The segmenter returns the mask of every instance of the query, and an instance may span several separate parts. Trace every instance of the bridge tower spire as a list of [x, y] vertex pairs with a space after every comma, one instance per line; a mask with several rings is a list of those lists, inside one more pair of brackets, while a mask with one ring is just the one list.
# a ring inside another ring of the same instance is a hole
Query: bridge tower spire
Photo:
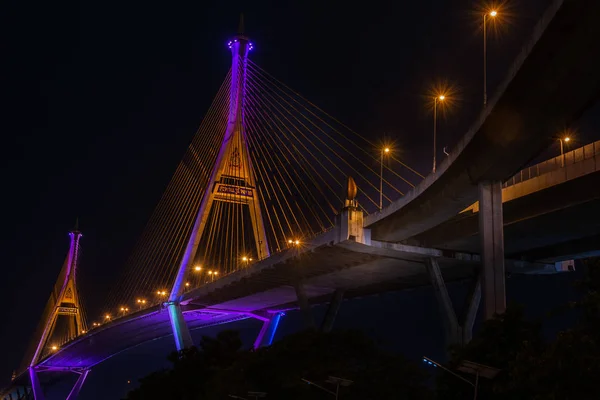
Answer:
[[[78, 228], [78, 221], [69, 233], [70, 246], [58, 278], [47, 302], [42, 317], [34, 335], [31, 348], [26, 355], [21, 367], [22, 371], [29, 370], [35, 400], [43, 400], [44, 396], [38, 376], [40, 361], [63, 344], [86, 332], [86, 323], [83, 318], [82, 307], [76, 282], [77, 272], [80, 250], [79, 242], [82, 235]], [[57, 329], [61, 332], [58, 336]]]
[[51, 350], [51, 346], [63, 344], [61, 343], [50, 343], [60, 317], [66, 317], [66, 332], [63, 336], [63, 340], [68, 341], [85, 332], [85, 323], [83, 319], [81, 305], [76, 283], [77, 269], [80, 251], [79, 246], [80, 239], [82, 235], [78, 228], [77, 221], [75, 227], [69, 232], [70, 242], [70, 247], [57, 281], [46, 305], [41, 323], [37, 333], [35, 350], [29, 364], [30, 366], [34, 366]]
[[219, 152], [199, 208], [192, 231], [182, 258], [176, 278], [169, 297], [168, 308], [177, 349], [180, 350], [193, 344], [179, 304], [187, 272], [196, 255], [199, 243], [206, 226], [214, 202], [234, 203], [248, 206], [258, 260], [270, 256], [265, 229], [260, 207], [260, 200], [256, 184], [254, 172], [249, 154], [248, 143], [244, 126], [244, 96], [246, 91], [247, 57], [253, 46], [249, 39], [244, 33], [243, 15], [241, 15], [238, 34], [227, 43], [232, 53], [231, 82], [228, 121]]

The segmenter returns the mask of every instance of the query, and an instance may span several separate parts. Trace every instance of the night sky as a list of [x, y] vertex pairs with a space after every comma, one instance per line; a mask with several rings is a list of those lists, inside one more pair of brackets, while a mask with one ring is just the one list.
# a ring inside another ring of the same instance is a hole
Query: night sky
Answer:
[[[131, 250], [229, 68], [230, 54], [224, 42], [236, 32], [240, 11], [245, 13], [246, 30], [256, 47], [250, 56], [256, 63], [332, 115], [372, 140], [392, 138], [404, 161], [425, 174], [430, 167], [432, 117], [425, 97], [435, 84], [447, 82], [458, 101], [439, 123], [439, 147], [453, 146], [480, 110], [482, 93], [481, 2], [463, 0], [383, 1], [354, 2], [340, 1], [221, 1], [117, 2], [92, 0], [84, 2], [63, 1], [51, 2], [5, 1], [0, 24], [2, 115], [0, 157], [3, 185], [2, 272], [0, 282], [0, 387], [20, 361], [64, 260], [68, 245], [67, 233], [78, 216], [84, 236], [79, 282], [85, 304], [92, 315], [100, 311], [105, 294]], [[398, 350], [426, 348], [436, 341], [438, 333], [424, 340], [423, 331], [439, 331], [435, 304], [427, 289], [350, 302], [341, 315], [341, 325], [361, 327]], [[516, 0], [501, 5], [502, 23], [490, 29], [488, 83], [490, 97], [549, 0]], [[118, 367], [133, 359], [148, 365], [150, 356], [160, 366], [171, 343], [157, 342], [111, 360], [109, 366], [94, 370], [82, 399], [119, 398], [125, 378]], [[536, 313], [550, 306], [538, 296], [564, 291], [570, 296], [569, 277], [522, 280], [508, 286], [515, 298], [537, 306]], [[577, 140], [581, 145], [597, 138], [598, 118], [593, 110], [578, 126]], [[370, 320], [358, 323], [352, 309], [370, 314]], [[283, 331], [299, 327], [292, 312]], [[134, 364], [128, 367], [132, 379], [139, 375]], [[547, 150], [549, 156], [557, 155], [558, 147]], [[248, 332], [256, 328], [248, 321]], [[94, 390], [102, 386], [104, 394]]]

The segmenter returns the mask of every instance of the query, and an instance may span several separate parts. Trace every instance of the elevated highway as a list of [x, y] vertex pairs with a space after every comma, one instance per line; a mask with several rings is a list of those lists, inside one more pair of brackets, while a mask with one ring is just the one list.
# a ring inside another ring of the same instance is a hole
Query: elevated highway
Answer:
[[[522, 170], [506, 182], [502, 190], [505, 248], [505, 252], [508, 258], [550, 262], [591, 256], [600, 250], [598, 243], [591, 239], [600, 234], [600, 142], [595, 142]], [[479, 204], [476, 203], [457, 215], [441, 224], [406, 241], [410, 244], [464, 252], [479, 253], [481, 249], [478, 220]]]
[[541, 19], [528, 43], [524, 46], [503, 83], [469, 130], [440, 165], [436, 173], [428, 176], [413, 190], [378, 213], [366, 217], [366, 227], [371, 228], [373, 239], [394, 242], [405, 240], [424, 232], [448, 220], [479, 199], [478, 183], [488, 181], [504, 181], [510, 178], [549, 145], [562, 130], [577, 120], [598, 97], [600, 90], [600, 52], [596, 51], [600, 28], [596, 18], [600, 13], [600, 3], [592, 0], [553, 1]]

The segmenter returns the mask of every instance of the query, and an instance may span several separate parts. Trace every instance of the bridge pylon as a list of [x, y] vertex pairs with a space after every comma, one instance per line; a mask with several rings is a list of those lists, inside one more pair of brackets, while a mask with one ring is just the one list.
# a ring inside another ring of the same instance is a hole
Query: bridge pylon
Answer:
[[215, 202], [230, 203], [248, 206], [257, 257], [262, 260], [270, 255], [260, 204], [260, 200], [244, 127], [244, 100], [247, 72], [247, 58], [252, 45], [248, 37], [244, 35], [242, 15], [238, 34], [228, 44], [232, 54], [231, 82], [228, 121], [219, 152], [195, 219], [194, 225], [186, 246], [167, 305], [178, 351], [192, 345], [191, 336], [183, 318], [179, 303], [184, 286], [185, 278], [196, 255], [200, 241], [207, 225], [211, 211]]
[[[57, 281], [47, 302], [41, 322], [34, 338], [35, 350], [29, 362], [29, 366], [35, 366], [43, 358], [52, 352], [54, 346], [58, 346], [80, 335], [86, 331], [86, 323], [83, 318], [80, 298], [76, 283], [76, 279], [80, 248], [79, 244], [82, 234], [76, 226], [69, 234], [70, 240], [70, 247]], [[61, 335], [57, 342], [52, 342], [53, 335], [57, 329], [59, 319], [66, 319]]]
[[58, 278], [47, 302], [43, 314], [33, 338], [30, 349], [27, 353], [23, 362], [20, 373], [29, 370], [29, 374], [33, 393], [36, 400], [44, 399], [44, 396], [38, 373], [47, 370], [39, 366], [40, 362], [63, 344], [86, 332], [87, 327], [83, 313], [82, 305], [77, 287], [77, 271], [80, 252], [80, 247], [79, 243], [82, 236], [76, 223], [75, 228], [69, 232], [70, 246]]

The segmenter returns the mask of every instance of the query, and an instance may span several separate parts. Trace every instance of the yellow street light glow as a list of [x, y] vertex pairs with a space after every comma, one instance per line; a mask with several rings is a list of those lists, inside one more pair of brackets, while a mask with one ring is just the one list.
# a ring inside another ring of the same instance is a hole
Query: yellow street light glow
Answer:
[[201, 266], [197, 266], [193, 269], [196, 271], [201, 271], [202, 269], [202, 267]]
[[242, 256], [242, 260], [244, 261], [248, 261], [248, 258], [244, 256], [243, 258]]
[[288, 242], [289, 244], [293, 244], [293, 240], [289, 239]]
[[82, 330], [82, 334], [85, 334], [86, 332], [86, 330]]
[[188, 283], [187, 281], [185, 284], [186, 287], [189, 287], [190, 285], [189, 281]]
[[208, 274], [211, 275], [213, 274], [213, 271], [208, 271]]
[[564, 140], [565, 142], [569, 142], [570, 141], [570, 137], [565, 137]]
[[218, 271], [216, 271], [215, 270], [214, 275], [218, 275]]
[[387, 153], [391, 152], [390, 151], [390, 148], [386, 147], [385, 149], [384, 147], [384, 152]]
[[497, 11], [495, 10], [493, 10], [488, 14], [493, 17], [497, 16]]
[[441, 95], [437, 98], [441, 101], [443, 101], [445, 99], [445, 95]]
[[251, 258], [249, 258], [249, 261], [253, 261], [253, 259]]
[[300, 243], [300, 241], [299, 240], [295, 240], [295, 245], [299, 245]]
[[55, 345], [50, 348], [54, 351], [55, 351], [59, 348]]
[[141, 303], [144, 304], [146, 303], [146, 300], [142, 300]]
[[105, 317], [106, 319], [110, 319], [110, 314], [106, 314]]

